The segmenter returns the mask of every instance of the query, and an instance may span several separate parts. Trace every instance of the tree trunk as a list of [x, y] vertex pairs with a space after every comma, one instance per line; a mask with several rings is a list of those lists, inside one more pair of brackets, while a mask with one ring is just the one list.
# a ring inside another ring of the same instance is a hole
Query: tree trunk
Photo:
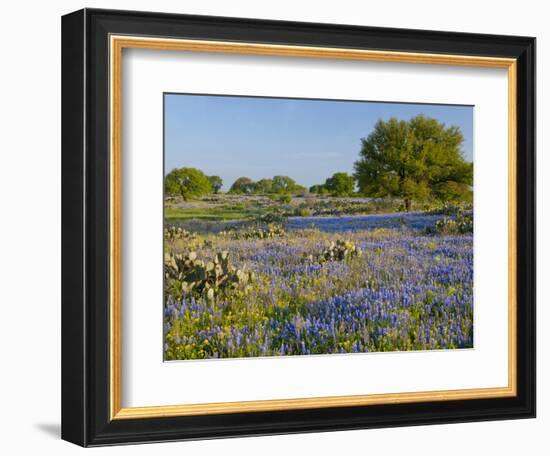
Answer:
[[407, 198], [404, 199], [405, 208], [406, 212], [410, 212], [411, 208], [411, 203], [412, 203], [411, 199]]

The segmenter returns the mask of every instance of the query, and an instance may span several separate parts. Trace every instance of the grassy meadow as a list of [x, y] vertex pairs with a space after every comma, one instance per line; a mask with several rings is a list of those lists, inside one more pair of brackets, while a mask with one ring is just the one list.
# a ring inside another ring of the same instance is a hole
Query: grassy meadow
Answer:
[[313, 195], [295, 196], [282, 202], [274, 196], [216, 194], [188, 200], [175, 196], [167, 197], [165, 203], [165, 260], [164, 355], [166, 360], [418, 350], [471, 348], [473, 344], [473, 228], [471, 207], [467, 205], [448, 205], [405, 212], [403, 202], [397, 199], [347, 198]]

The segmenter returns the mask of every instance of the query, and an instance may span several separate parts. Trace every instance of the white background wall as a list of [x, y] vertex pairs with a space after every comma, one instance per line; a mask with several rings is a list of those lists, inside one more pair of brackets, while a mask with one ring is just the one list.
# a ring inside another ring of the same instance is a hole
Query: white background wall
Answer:
[[478, 1], [462, 0], [458, 2], [394, 0], [383, 2], [350, 1], [280, 0], [268, 2], [240, 0], [191, 0], [178, 2], [165, 0], [107, 0], [31, 2], [22, 0], [3, 4], [0, 20], [0, 199], [0, 313], [0, 448], [4, 454], [58, 453], [71, 455], [80, 449], [59, 439], [60, 406], [60, 15], [85, 7], [148, 10], [172, 12], [427, 29], [536, 36], [538, 40], [538, 256], [538, 419], [511, 421], [284, 436], [133, 446], [94, 450], [94, 454], [167, 454], [182, 453], [195, 455], [226, 454], [340, 454], [351, 453], [429, 455], [500, 454], [548, 454], [550, 421], [549, 367], [550, 339], [545, 327], [550, 315], [546, 306], [549, 299], [549, 244], [543, 235], [550, 230], [548, 208], [543, 208], [550, 186], [542, 180], [550, 171], [548, 158], [544, 153], [543, 119], [550, 119], [550, 99], [542, 83], [550, 78], [548, 12], [543, 1]]

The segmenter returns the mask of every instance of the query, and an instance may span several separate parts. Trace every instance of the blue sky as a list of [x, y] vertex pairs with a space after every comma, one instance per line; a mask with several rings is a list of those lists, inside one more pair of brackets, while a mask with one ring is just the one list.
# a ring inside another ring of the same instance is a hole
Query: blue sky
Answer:
[[473, 107], [463, 106], [341, 101], [170, 94], [165, 94], [165, 173], [176, 167], [197, 167], [208, 175], [220, 175], [223, 180], [223, 189], [227, 190], [238, 177], [247, 176], [255, 180], [276, 175], [287, 175], [306, 187], [323, 182], [335, 172], [344, 171], [351, 174], [361, 146], [360, 139], [369, 135], [378, 119], [388, 120], [391, 116], [406, 120], [419, 114], [434, 117], [448, 126], [455, 125], [460, 127], [465, 138], [463, 149], [465, 158], [471, 161], [473, 152]]

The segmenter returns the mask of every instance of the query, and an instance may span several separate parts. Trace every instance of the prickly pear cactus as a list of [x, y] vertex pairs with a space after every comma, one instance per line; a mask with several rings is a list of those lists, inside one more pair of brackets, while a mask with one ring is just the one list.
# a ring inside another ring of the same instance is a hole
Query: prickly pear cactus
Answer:
[[446, 216], [436, 222], [435, 226], [426, 230], [430, 234], [438, 234], [449, 235], [473, 233], [473, 219], [472, 214], [461, 211], [457, 211], [455, 218]]
[[270, 223], [266, 228], [258, 227], [251, 228], [243, 230], [236, 230], [223, 233], [231, 237], [231, 238], [236, 240], [241, 239], [269, 239], [281, 237], [285, 237], [287, 234], [285, 230], [281, 224]]
[[349, 258], [361, 256], [361, 252], [360, 248], [356, 246], [356, 244], [352, 242], [339, 239], [336, 242], [332, 241], [330, 243], [323, 251], [321, 255], [321, 261], [342, 261]]
[[164, 234], [165, 240], [169, 241], [182, 240], [191, 240], [195, 239], [195, 235], [192, 233], [186, 230], [181, 227], [175, 226], [169, 226], [164, 229]]
[[203, 296], [213, 300], [218, 296], [236, 289], [247, 290], [247, 285], [253, 278], [253, 274], [236, 268], [230, 264], [229, 253], [225, 251], [217, 253], [212, 260], [205, 261], [198, 259], [196, 252], [193, 251], [181, 254], [167, 254], [165, 258], [165, 282], [166, 292], [171, 295], [174, 299], [178, 300], [187, 295]]

